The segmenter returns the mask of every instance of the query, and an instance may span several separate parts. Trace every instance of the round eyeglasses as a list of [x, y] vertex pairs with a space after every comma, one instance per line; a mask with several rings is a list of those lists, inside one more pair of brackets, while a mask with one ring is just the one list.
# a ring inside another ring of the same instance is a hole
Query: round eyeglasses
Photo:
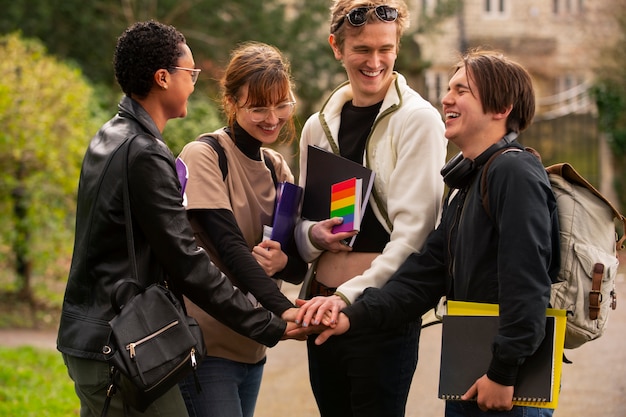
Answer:
[[398, 17], [398, 13], [397, 9], [390, 6], [382, 5], [378, 6], [362, 7], [355, 8], [349, 11], [342, 20], [339, 21], [332, 32], [336, 32], [342, 25], [346, 19], [351, 25], [356, 27], [364, 25], [367, 22], [369, 10], [374, 9], [375, 14], [382, 22], [392, 22], [396, 21]]
[[273, 107], [241, 107], [247, 112], [249, 116], [251, 121], [255, 123], [259, 123], [265, 120], [269, 117], [271, 111], [274, 113], [276, 117], [283, 120], [289, 118], [293, 114], [295, 107], [296, 101], [288, 101], [279, 104]]
[[192, 83], [195, 85], [198, 79], [201, 69], [191, 68], [181, 67], [175, 66], [177, 67], [173, 67], [173, 69], [187, 71], [189, 71], [191, 74]]

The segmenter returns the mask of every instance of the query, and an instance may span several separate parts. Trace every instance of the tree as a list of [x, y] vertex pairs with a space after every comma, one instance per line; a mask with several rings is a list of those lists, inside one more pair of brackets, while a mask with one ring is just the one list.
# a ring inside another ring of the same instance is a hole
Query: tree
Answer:
[[199, 96], [194, 93], [189, 99], [188, 108], [188, 115], [183, 119], [175, 119], [168, 121], [163, 133], [163, 137], [172, 151], [173, 155], [178, 155], [185, 144], [193, 140], [202, 133], [207, 132], [211, 132], [223, 126], [225, 122], [216, 107], [215, 103], [209, 100], [205, 97]]
[[615, 188], [617, 192], [619, 207], [626, 208], [626, 51], [623, 47], [626, 43], [626, 0], [612, 0], [607, 9], [606, 20], [602, 22], [607, 25], [613, 22], [617, 25], [617, 36], [613, 39], [606, 39], [606, 43], [602, 50], [602, 58], [598, 67], [596, 81], [592, 91], [597, 103], [599, 115], [600, 130], [606, 134], [612, 151], [615, 173]]
[[0, 177], [0, 262], [6, 275], [14, 277], [14, 289], [22, 299], [33, 302], [32, 281], [33, 275], [58, 277], [66, 274], [73, 242], [72, 235], [74, 223], [75, 198], [81, 160], [89, 137], [95, 133], [96, 123], [89, 106], [94, 102], [91, 88], [78, 69], [67, 65], [48, 55], [39, 41], [22, 39], [18, 33], [0, 37], [0, 71], [3, 75], [0, 79], [0, 163], [3, 168]]
[[186, 37], [193, 51], [198, 67], [203, 69], [198, 86], [198, 93], [213, 97], [217, 96], [218, 87], [216, 82], [229, 58], [229, 53], [239, 42], [255, 40], [275, 45], [283, 51], [291, 61], [299, 99], [298, 113], [309, 115], [322, 96], [336, 80], [331, 76], [342, 71], [340, 65], [336, 63], [327, 44], [329, 0], [269, 0], [263, 1], [251, 0], [95, 0], [87, 2], [80, 0], [23, 0], [19, 2], [0, 0], [0, 34], [20, 29], [27, 36], [40, 38], [51, 52], [63, 59], [75, 60], [83, 69], [84, 74], [94, 82], [116, 90], [111, 59], [116, 39], [127, 26], [136, 21], [152, 19], [176, 26]]

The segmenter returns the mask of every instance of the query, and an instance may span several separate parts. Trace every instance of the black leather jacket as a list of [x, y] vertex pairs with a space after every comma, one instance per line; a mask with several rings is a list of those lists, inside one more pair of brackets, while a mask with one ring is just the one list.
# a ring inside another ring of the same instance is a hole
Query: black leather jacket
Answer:
[[74, 252], [62, 310], [57, 346], [60, 351], [73, 356], [105, 361], [102, 351], [109, 335], [108, 321], [114, 316], [110, 299], [111, 289], [117, 280], [130, 277], [123, 202], [123, 157], [127, 139], [135, 137], [130, 144], [128, 159], [128, 172], [134, 241], [139, 279], [144, 286], [166, 279], [169, 286], [179, 297], [184, 294], [203, 309], [235, 330], [267, 346], [274, 346], [284, 333], [286, 323], [266, 310], [256, 309], [240, 291], [233, 288], [229, 281], [211, 262], [205, 251], [197, 246], [182, 203], [180, 186], [175, 169], [175, 159], [148, 113], [136, 101], [124, 96], [119, 105], [119, 113], [102, 127], [91, 141], [84, 159], [79, 184]]

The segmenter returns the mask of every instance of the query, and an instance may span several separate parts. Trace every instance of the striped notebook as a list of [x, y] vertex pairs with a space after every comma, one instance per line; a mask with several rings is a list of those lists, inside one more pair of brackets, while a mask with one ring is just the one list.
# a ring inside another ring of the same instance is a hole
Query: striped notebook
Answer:
[[336, 183], [331, 186], [330, 212], [330, 218], [335, 217], [343, 217], [343, 222], [341, 225], [333, 226], [332, 233], [348, 232], [360, 229], [361, 218], [362, 178], [352, 178]]

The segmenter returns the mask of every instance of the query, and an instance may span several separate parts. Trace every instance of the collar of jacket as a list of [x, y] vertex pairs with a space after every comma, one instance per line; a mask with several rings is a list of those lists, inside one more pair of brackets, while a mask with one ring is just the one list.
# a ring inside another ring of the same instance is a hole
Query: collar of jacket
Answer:
[[130, 118], [134, 120], [139, 124], [152, 136], [165, 143], [160, 132], [149, 113], [135, 100], [125, 95], [120, 101], [118, 105], [119, 110], [118, 115], [125, 118]]
[[[339, 154], [338, 142], [331, 132], [330, 125], [334, 125], [333, 120], [339, 121], [344, 104], [353, 98], [353, 93], [349, 80], [340, 85], [331, 93], [329, 97], [324, 103], [318, 114], [319, 119], [330, 145], [334, 153]], [[402, 98], [401, 91], [407, 85], [406, 80], [402, 74], [394, 71], [394, 79], [387, 91], [379, 112], [374, 123], [374, 127], [382, 117], [397, 110], [402, 104]], [[339, 125], [337, 121], [337, 130]]]

